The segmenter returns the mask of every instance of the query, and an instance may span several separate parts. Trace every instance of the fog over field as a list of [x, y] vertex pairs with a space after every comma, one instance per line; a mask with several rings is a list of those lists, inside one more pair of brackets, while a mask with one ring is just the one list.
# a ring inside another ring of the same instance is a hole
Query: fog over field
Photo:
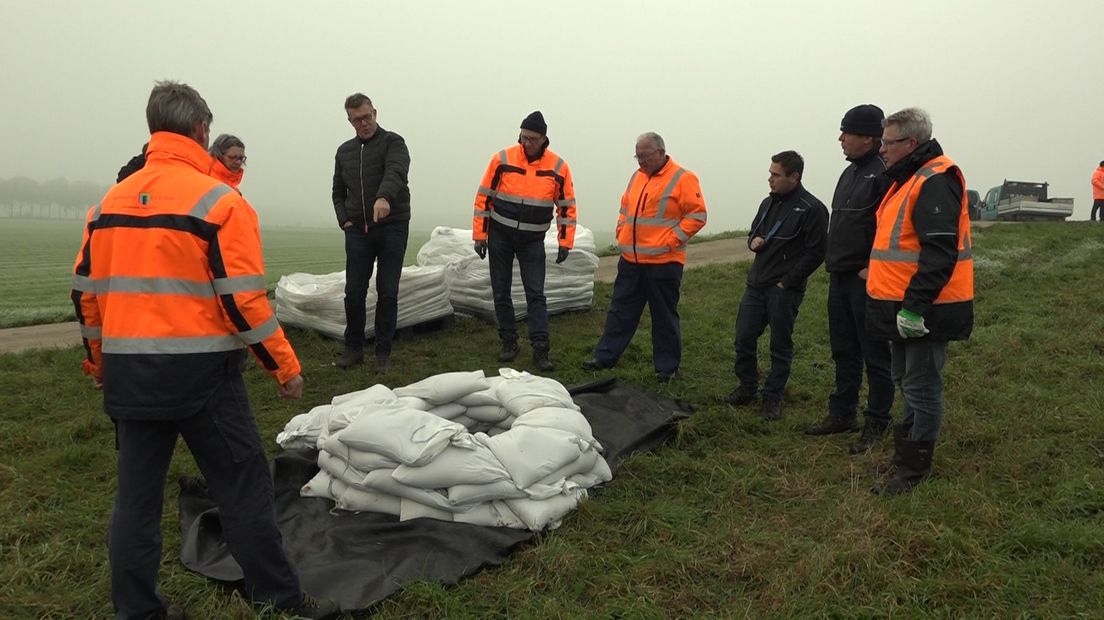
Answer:
[[31, 3], [4, 0], [0, 27], [4, 96], [1, 124], [0, 179], [20, 176], [107, 184], [148, 138], [143, 110], [155, 80], [183, 80], [201, 91], [216, 115], [212, 133], [231, 132], [245, 140], [249, 162], [242, 189], [268, 225], [329, 226], [333, 221], [330, 193], [335, 148], [353, 135], [342, 106], [345, 96], [360, 90], [374, 99], [381, 125], [406, 137], [412, 156], [413, 228], [426, 231], [438, 224], [469, 227], [475, 189], [492, 153], [515, 142], [522, 117], [539, 108], [548, 122], [551, 146], [574, 170], [581, 224], [598, 231], [610, 230], [630, 172], [636, 135], [655, 130], [667, 140], [669, 155], [698, 174], [711, 212], [706, 233], [747, 227], [766, 188], [769, 155], [791, 147], [806, 156], [805, 186], [827, 203], [844, 163], [837, 141], [840, 117], [854, 104], [876, 103], [888, 113], [913, 105], [926, 108], [934, 118], [935, 135], [963, 170], [970, 186], [983, 191], [1005, 179], [1050, 181], [1052, 195], [1076, 198], [1074, 219], [1087, 219], [1091, 200], [1089, 176], [1104, 155], [1101, 9], [1100, 2], [973, 1], [743, 3], [707, 0], [682, 3], [572, 0], [545, 4], [477, 0], [470, 2], [339, 1], [322, 3], [212, 2], [165, 3], [130, 0]]

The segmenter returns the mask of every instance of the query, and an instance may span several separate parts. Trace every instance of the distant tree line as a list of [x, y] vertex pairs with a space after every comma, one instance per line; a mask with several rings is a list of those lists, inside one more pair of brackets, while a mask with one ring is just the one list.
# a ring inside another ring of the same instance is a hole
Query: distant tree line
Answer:
[[41, 182], [25, 177], [14, 177], [7, 179], [0, 179], [0, 218], [77, 219], [83, 219], [89, 207], [97, 203], [110, 187], [84, 181], [72, 181], [62, 178], [57, 178]]

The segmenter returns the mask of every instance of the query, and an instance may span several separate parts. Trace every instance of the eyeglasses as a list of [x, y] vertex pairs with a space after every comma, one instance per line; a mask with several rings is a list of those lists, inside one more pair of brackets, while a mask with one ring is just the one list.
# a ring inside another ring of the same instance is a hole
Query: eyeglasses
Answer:
[[228, 156], [224, 156], [229, 160], [234, 161], [239, 161], [244, 164], [247, 160], [247, 157], [244, 155], [231, 156], [227, 155]]
[[903, 138], [889, 139], [883, 138], [881, 141], [884, 146], [890, 146], [897, 143], [906, 142], [912, 138], [906, 137]]
[[533, 136], [519, 135], [519, 141], [532, 144], [537, 143], [543, 140], [543, 136]]
[[660, 151], [656, 150], [648, 153], [638, 154], [633, 157], [636, 161], [640, 161], [649, 159], [658, 153]]
[[366, 124], [371, 121], [374, 116], [375, 112], [373, 111], [361, 116], [348, 118], [349, 122], [354, 125], [359, 125]]

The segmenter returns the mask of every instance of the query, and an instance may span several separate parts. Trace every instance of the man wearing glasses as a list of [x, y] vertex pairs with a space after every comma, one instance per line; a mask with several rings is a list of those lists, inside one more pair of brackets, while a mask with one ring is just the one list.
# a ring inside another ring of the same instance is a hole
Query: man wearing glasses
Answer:
[[479, 186], [475, 200], [473, 222], [474, 250], [481, 260], [490, 255], [489, 267], [496, 320], [501, 344], [498, 361], [512, 362], [520, 352], [512, 295], [513, 264], [516, 256], [526, 299], [528, 328], [534, 366], [543, 371], [555, 370], [550, 355], [549, 329], [545, 292], [545, 236], [555, 219], [558, 250], [555, 263], [564, 263], [573, 247], [576, 225], [576, 207], [572, 176], [566, 161], [548, 149], [547, 126], [541, 112], [535, 110], [522, 121], [517, 145], [504, 149], [492, 157]]
[[829, 276], [828, 301], [828, 328], [832, 358], [835, 364], [835, 388], [829, 397], [827, 417], [805, 431], [809, 436], [851, 432], [857, 428], [856, 417], [865, 366], [868, 383], [868, 397], [862, 432], [857, 442], [850, 447], [850, 454], [863, 454], [881, 440], [890, 424], [894, 390], [890, 369], [890, 348], [888, 342], [867, 337], [865, 327], [866, 287], [867, 268], [876, 225], [876, 211], [888, 184], [884, 163], [879, 155], [884, 113], [876, 106], [868, 104], [848, 109], [841, 122], [839, 141], [844, 155], [850, 163], [840, 176], [833, 197], [825, 263]]
[[582, 368], [591, 371], [613, 367], [628, 346], [638, 326], [645, 305], [649, 307], [655, 376], [658, 383], [667, 383], [675, 377], [680, 367], [682, 346], [678, 306], [687, 242], [707, 223], [707, 211], [698, 179], [694, 173], [680, 166], [666, 154], [664, 141], [657, 133], [649, 132], [638, 137], [635, 148], [639, 169], [634, 172], [622, 199], [616, 227], [616, 239], [621, 252], [613, 294], [604, 329], [592, 358], [582, 362]]
[[768, 180], [770, 194], [761, 202], [748, 236], [748, 247], [756, 255], [748, 272], [746, 285], [737, 314], [735, 343], [736, 355], [734, 369], [740, 385], [723, 400], [732, 405], [746, 405], [759, 397], [759, 375], [757, 363], [757, 341], [766, 328], [770, 327], [771, 368], [762, 386], [762, 418], [768, 421], [780, 420], [784, 389], [791, 371], [793, 355], [792, 334], [808, 278], [824, 260], [828, 220], [827, 208], [801, 184], [804, 160], [796, 151], [785, 151], [772, 156]]
[[345, 111], [357, 135], [338, 147], [335, 159], [332, 199], [338, 223], [345, 233], [346, 273], [345, 301], [346, 324], [343, 352], [335, 364], [343, 370], [362, 363], [366, 322], [366, 299], [374, 264], [378, 263], [376, 290], [378, 295], [374, 321], [376, 368], [379, 373], [388, 371], [396, 325], [399, 283], [408, 241], [411, 199], [408, 183], [410, 157], [405, 141], [400, 135], [386, 130], [377, 124], [377, 112], [368, 96], [356, 92], [345, 100]]
[[876, 232], [868, 266], [866, 323], [869, 337], [891, 340], [893, 381], [900, 387], [904, 401], [902, 423], [894, 428], [893, 472], [872, 491], [893, 496], [908, 492], [930, 474], [934, 446], [944, 413], [941, 372], [950, 340], [967, 340], [973, 327], [973, 268], [966, 182], [961, 171], [932, 137], [931, 117], [919, 108], [908, 108], [885, 118], [881, 150], [891, 184], [878, 210]]

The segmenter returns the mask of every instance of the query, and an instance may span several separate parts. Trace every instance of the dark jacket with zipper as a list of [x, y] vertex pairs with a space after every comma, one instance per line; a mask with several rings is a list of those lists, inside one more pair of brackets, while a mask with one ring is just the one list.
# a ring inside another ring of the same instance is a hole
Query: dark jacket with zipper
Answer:
[[829, 216], [826, 207], [799, 183], [792, 191], [784, 195], [770, 194], [760, 205], [748, 236], [748, 247], [754, 237], [763, 237], [766, 241], [757, 252], [747, 277], [747, 285], [751, 287], [768, 287], [781, 283], [783, 287], [804, 290], [807, 279], [824, 260]]
[[[333, 180], [332, 199], [339, 227], [350, 220], [354, 227], [362, 229], [395, 221], [410, 219], [410, 193], [408, 183], [410, 156], [404, 140], [400, 135], [378, 127], [372, 137], [367, 140], [354, 137], [339, 146], [335, 158], [335, 171]], [[381, 197], [390, 203], [390, 214], [379, 222], [372, 222], [374, 200]]]
[[[973, 301], [938, 304], [933, 302], [950, 280], [958, 255], [958, 229], [963, 189], [949, 169], [927, 179], [922, 186], [912, 213], [912, 222], [920, 241], [919, 265], [906, 290], [903, 302], [867, 298], [866, 327], [869, 336], [898, 341], [903, 340], [897, 330], [896, 314], [903, 307], [923, 317], [929, 333], [925, 338], [935, 341], [964, 340], [970, 336], [973, 322]], [[886, 171], [888, 179], [904, 184], [926, 163], [944, 153], [937, 140], [931, 139]]]
[[853, 160], [840, 176], [833, 197], [828, 233], [825, 265], [827, 272], [857, 272], [867, 267], [876, 229], [876, 213], [882, 197], [890, 183], [884, 173], [886, 169], [876, 147], [869, 152]]

